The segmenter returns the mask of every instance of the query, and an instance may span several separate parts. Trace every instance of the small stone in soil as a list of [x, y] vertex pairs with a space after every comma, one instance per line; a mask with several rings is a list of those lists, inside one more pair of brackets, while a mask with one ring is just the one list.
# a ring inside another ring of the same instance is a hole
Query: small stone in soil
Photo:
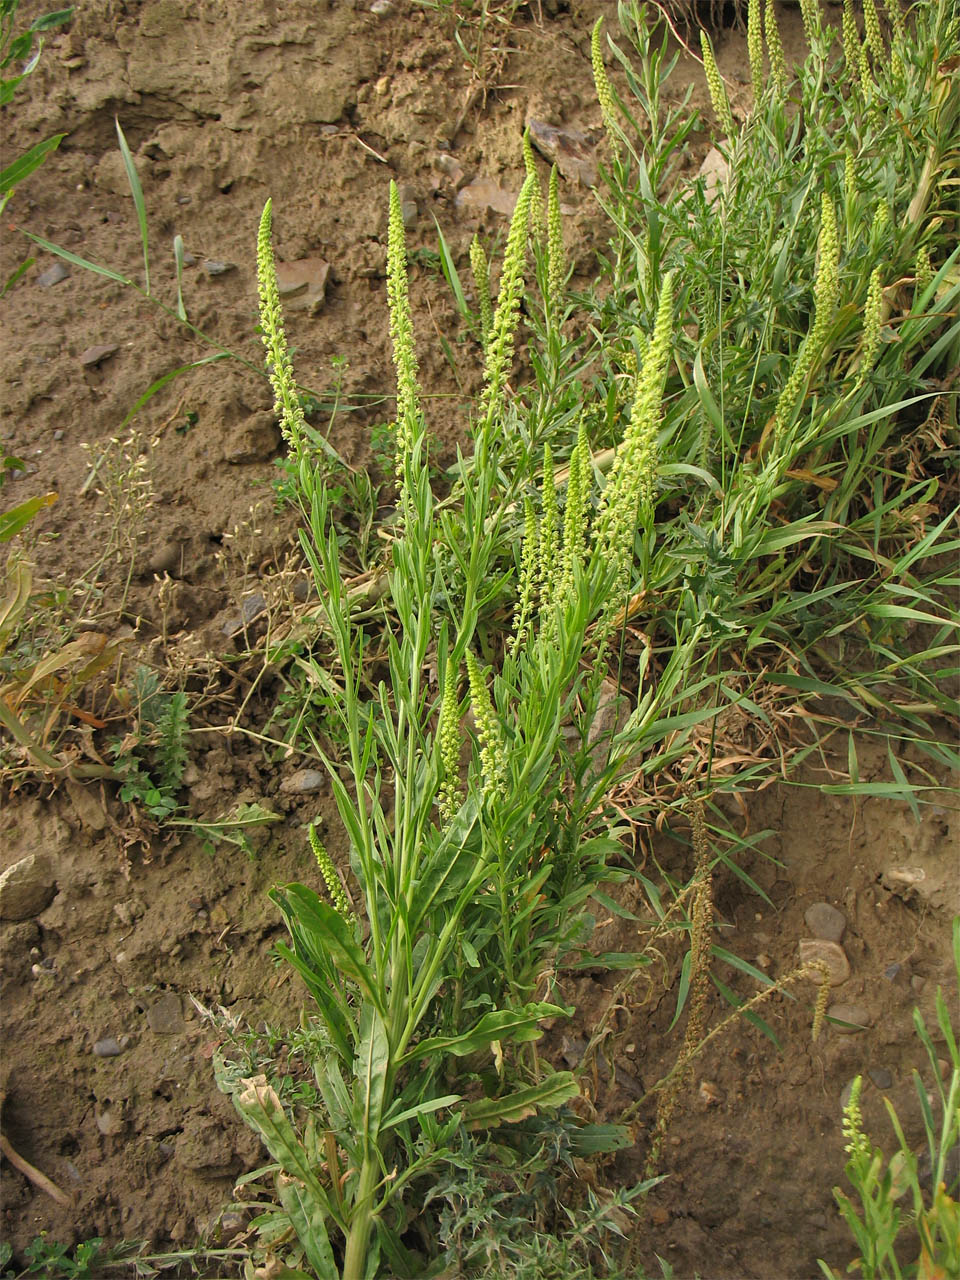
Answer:
[[242, 602], [240, 617], [228, 620], [222, 627], [222, 633], [229, 638], [237, 634], [258, 617], [267, 609], [267, 603], [263, 595], [259, 593], [255, 593]]
[[375, 0], [370, 6], [370, 12], [379, 17], [387, 16], [393, 12], [394, 6], [391, 0]]
[[14, 863], [0, 875], [0, 919], [12, 921], [22, 921], [38, 915], [49, 905], [56, 893], [57, 887], [52, 865], [49, 859], [43, 854], [31, 854]]
[[236, 269], [235, 264], [217, 260], [205, 260], [203, 263], [203, 268], [210, 277], [217, 277], [228, 273]]
[[281, 793], [294, 795], [311, 793], [323, 790], [327, 784], [327, 776], [322, 772], [317, 770], [305, 768], [297, 771], [289, 777], [282, 781], [279, 788]]
[[43, 288], [47, 288], [55, 285], [65, 280], [70, 277], [71, 273], [68, 267], [62, 262], [58, 261], [48, 268], [37, 277], [37, 285]]
[[817, 962], [825, 964], [828, 971], [830, 986], [839, 986], [850, 977], [850, 967], [849, 962], [842, 948], [836, 943], [818, 939], [803, 939], [799, 945], [799, 956], [801, 965], [809, 968], [808, 976], [814, 980], [816, 971], [811, 967]]
[[85, 367], [96, 367], [102, 362], [116, 353], [119, 349], [118, 344], [102, 344], [89, 347], [79, 357], [81, 364]]
[[887, 1090], [891, 1088], [893, 1084], [893, 1075], [887, 1068], [879, 1067], [869, 1069], [868, 1074], [871, 1080], [876, 1087], [881, 1090]]
[[103, 1058], [115, 1057], [121, 1054], [122, 1048], [118, 1041], [112, 1037], [106, 1037], [96, 1042], [93, 1047], [93, 1054], [98, 1057]]
[[841, 1034], [856, 1034], [872, 1026], [872, 1020], [868, 1010], [862, 1005], [851, 1003], [838, 1003], [830, 1006], [827, 1010], [827, 1018], [836, 1020], [832, 1029]]
[[837, 943], [841, 942], [846, 926], [846, 919], [842, 912], [825, 902], [819, 902], [810, 906], [804, 914], [804, 919], [808, 929], [815, 938]]
[[150, 1027], [156, 1034], [165, 1035], [181, 1034], [185, 1028], [180, 997], [175, 992], [166, 992], [147, 1012], [147, 1020]]
[[530, 119], [528, 123], [532, 145], [551, 163], [556, 163], [560, 174], [570, 182], [578, 182], [586, 188], [596, 185], [597, 171], [596, 150], [587, 135], [577, 131], [560, 129], [535, 119]]

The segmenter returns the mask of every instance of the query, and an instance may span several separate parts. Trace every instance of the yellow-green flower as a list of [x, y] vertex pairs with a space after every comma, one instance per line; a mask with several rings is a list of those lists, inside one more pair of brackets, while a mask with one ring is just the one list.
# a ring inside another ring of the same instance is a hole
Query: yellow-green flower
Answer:
[[352, 922], [355, 918], [350, 909], [349, 902], [334, 864], [321, 840], [315, 825], [311, 823], [308, 828], [308, 839], [332, 905], [337, 912], [345, 921]]
[[457, 694], [458, 671], [451, 655], [447, 657], [437, 734], [441, 781], [438, 796], [438, 804], [441, 820], [445, 825], [451, 820], [459, 807], [461, 799], [459, 780], [460, 732], [459, 702]]
[[767, 0], [765, 12], [765, 24], [766, 42], [772, 77], [780, 101], [785, 100], [787, 88], [787, 67], [775, 11], [774, 0]]
[[864, 334], [860, 366], [860, 378], [865, 377], [872, 369], [876, 361], [880, 348], [882, 336], [883, 298], [880, 267], [875, 267], [871, 275], [864, 312]]
[[726, 137], [732, 138], [736, 129], [729, 101], [716, 61], [712, 45], [705, 30], [701, 28], [700, 39], [706, 79], [713, 108], [722, 129]]
[[566, 278], [566, 267], [559, 196], [557, 165], [551, 168], [548, 191], [547, 245], [548, 252], [547, 273], [547, 304], [550, 312], [554, 317], [560, 314], [563, 302], [563, 294]]
[[885, 53], [878, 16], [874, 0], [863, 0], [863, 7], [865, 27], [866, 42], [875, 61], [879, 65], [883, 58]]
[[268, 199], [263, 210], [258, 233], [257, 258], [260, 316], [262, 339], [267, 351], [267, 367], [274, 394], [274, 410], [287, 446], [294, 455], [300, 454], [305, 428], [305, 419], [297, 390], [284, 330], [282, 311], [271, 239], [272, 227], [272, 201]]
[[759, 103], [762, 97], [764, 88], [763, 53], [763, 44], [761, 0], [748, 0], [748, 26], [747, 39], [748, 57], [755, 103]]
[[820, 28], [820, 16], [818, 0], [800, 0], [802, 18], [805, 34], [808, 44], [812, 46], [819, 34]]
[[510, 652], [514, 657], [519, 651], [527, 635], [539, 578], [540, 564], [540, 552], [539, 531], [534, 507], [529, 497], [524, 497], [524, 524], [518, 597], [514, 618], [514, 633], [510, 646]]
[[399, 193], [395, 182], [390, 182], [387, 263], [387, 291], [397, 382], [397, 424], [396, 431], [397, 479], [402, 485], [409, 453], [421, 429], [418, 371], [408, 290], [405, 237]]
[[600, 16], [594, 25], [591, 36], [591, 60], [596, 91], [602, 114], [604, 125], [611, 143], [615, 146], [617, 141], [617, 111], [614, 97], [604, 62], [601, 34], [603, 20]]
[[522, 136], [522, 149], [526, 178], [531, 180], [531, 202], [529, 223], [531, 232], [538, 239], [543, 229], [543, 198], [535, 156], [532, 144], [529, 126], [527, 126]]
[[518, 325], [524, 282], [524, 270], [527, 247], [527, 235], [534, 182], [528, 175], [521, 189], [510, 225], [501, 274], [497, 305], [485, 354], [485, 384], [481, 397], [481, 412], [489, 425], [498, 411], [507, 376], [512, 364], [515, 334]]
[[490, 693], [476, 657], [471, 650], [467, 650], [466, 661], [472, 707], [480, 742], [480, 754], [483, 779], [483, 794], [486, 799], [504, 794], [507, 768], [506, 756], [501, 727], [495, 711]]
[[841, 30], [845, 63], [849, 74], [854, 77], [859, 77], [860, 71], [860, 41], [852, 5], [852, 0], [844, 0], [843, 6]]
[[492, 327], [493, 316], [490, 289], [490, 276], [489, 265], [485, 252], [477, 234], [475, 234], [470, 246], [470, 263], [476, 291], [480, 317], [482, 338], [485, 348], [488, 341]]

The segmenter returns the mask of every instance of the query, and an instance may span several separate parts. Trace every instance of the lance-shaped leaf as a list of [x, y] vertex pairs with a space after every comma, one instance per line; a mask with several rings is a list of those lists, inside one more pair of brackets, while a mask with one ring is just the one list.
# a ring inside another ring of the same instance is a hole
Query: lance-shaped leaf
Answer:
[[339, 1280], [340, 1273], [335, 1261], [325, 1224], [325, 1213], [322, 1205], [314, 1199], [309, 1188], [297, 1180], [278, 1174], [276, 1181], [281, 1204], [289, 1217], [306, 1256], [319, 1280]]
[[398, 1061], [398, 1066], [431, 1056], [452, 1054], [461, 1058], [495, 1041], [523, 1042], [537, 1039], [543, 1034], [537, 1023], [548, 1017], [571, 1016], [573, 1009], [545, 1003], [532, 1003], [515, 1010], [504, 1010], [487, 1013], [468, 1031], [458, 1036], [428, 1038], [415, 1045]]
[[579, 1085], [571, 1072], [558, 1072], [538, 1084], [521, 1089], [501, 1098], [486, 1098], [470, 1104], [464, 1111], [464, 1117], [471, 1129], [488, 1128], [503, 1123], [516, 1123], [535, 1114], [543, 1108], [560, 1106], [579, 1094]]

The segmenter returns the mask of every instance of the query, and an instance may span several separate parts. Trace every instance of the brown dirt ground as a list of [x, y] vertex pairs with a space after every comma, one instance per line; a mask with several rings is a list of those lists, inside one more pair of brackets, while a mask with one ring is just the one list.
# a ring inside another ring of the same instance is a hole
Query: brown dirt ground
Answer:
[[[329, 795], [291, 797], [279, 785], [304, 759], [275, 763], [257, 740], [203, 729], [226, 722], [251, 688], [222, 631], [247, 594], [262, 591], [276, 620], [290, 607], [293, 523], [275, 512], [269, 486], [279, 445], [265, 379], [234, 361], [195, 372], [163, 389], [134, 421], [150, 452], [155, 501], [136, 533], [131, 590], [123, 608], [124, 563], [109, 568], [90, 619], [182, 679], [198, 700], [189, 776], [193, 813], [213, 818], [238, 801], [259, 801], [283, 816], [250, 857], [223, 845], [211, 856], [192, 838], [162, 841], [134, 829], [112, 786], [23, 784], [2, 794], [0, 869], [37, 850], [55, 859], [58, 895], [36, 919], [3, 925], [4, 1131], [13, 1146], [72, 1196], [67, 1210], [2, 1164], [3, 1233], [18, 1252], [42, 1229], [58, 1240], [147, 1238], [159, 1248], [195, 1242], [229, 1200], [234, 1178], [263, 1155], [212, 1082], [211, 1033], [189, 1006], [188, 993], [255, 1023], [291, 1024], [302, 998], [294, 980], [268, 958], [283, 929], [265, 891], [275, 882], [308, 875], [302, 824], [334, 812]], [[20, 98], [5, 146], [10, 153], [58, 130], [69, 136], [6, 210], [0, 273], [4, 280], [26, 253], [21, 227], [140, 280], [142, 264], [136, 220], [117, 149], [113, 118], [119, 116], [141, 175], [150, 220], [153, 291], [169, 303], [176, 294], [170, 240], [178, 233], [192, 256], [183, 288], [193, 323], [258, 367], [254, 249], [259, 211], [271, 195], [280, 259], [321, 258], [331, 266], [325, 302], [315, 314], [289, 313], [299, 375], [323, 396], [335, 379], [330, 361], [344, 356], [343, 398], [360, 408], [338, 415], [331, 438], [351, 466], [370, 461], [370, 427], [387, 416], [391, 377], [383, 274], [387, 182], [394, 177], [418, 207], [410, 247], [436, 250], [435, 215], [461, 265], [473, 230], [500, 235], [504, 216], [458, 207], [451, 161], [514, 192], [521, 182], [520, 133], [527, 116], [597, 133], [588, 32], [601, 11], [615, 24], [615, 5], [589, 0], [524, 8], [510, 33], [512, 49], [496, 92], [471, 104], [471, 82], [443, 20], [410, 4], [378, 17], [364, 3], [88, 0], [65, 33], [54, 33]], [[827, 900], [845, 912], [851, 976], [834, 998], [866, 1006], [870, 1029], [809, 1042], [809, 991], [766, 1008], [784, 1051], [739, 1024], [712, 1045], [670, 1131], [662, 1170], [670, 1177], [651, 1197], [639, 1255], [655, 1274], [658, 1253], [682, 1276], [814, 1277], [817, 1256], [844, 1265], [851, 1253], [830, 1193], [843, 1174], [839, 1094], [858, 1071], [888, 1070], [891, 1087], [866, 1086], [866, 1124], [888, 1141], [882, 1097], [892, 1098], [916, 1138], [911, 1067], [925, 1068], [910, 1020], [915, 1003], [929, 1014], [938, 982], [949, 988], [947, 926], [959, 831], [951, 800], [924, 809], [920, 825], [898, 804], [821, 796], [809, 771], [801, 788], [773, 787], [749, 799], [737, 820], [769, 835], [745, 866], [771, 900], [766, 903], [729, 872], [716, 887], [726, 946], [773, 975], [792, 969], [808, 905]], [[53, 259], [45, 254], [5, 299], [0, 444], [30, 463], [13, 499], [54, 488], [60, 501], [35, 524], [37, 570], [65, 588], [83, 576], [107, 540], [112, 511], [92, 490], [80, 494], [90, 464], [152, 381], [209, 350], [130, 290], [77, 268], [51, 289], [36, 280]], [[675, 1059], [676, 955], [624, 997], [585, 1091], [600, 1116], [614, 1118]], [[466, 421], [438, 336], [457, 334], [455, 310], [435, 267], [424, 257], [412, 271], [424, 385], [440, 393], [432, 413], [442, 463], [451, 458]], [[547, 1051], [572, 1064], [610, 1002], [615, 979], [598, 973], [569, 984], [577, 1022], [548, 1033]], [[584, 273], [605, 229], [590, 191], [566, 185], [567, 233]], [[940, 898], [898, 897], [883, 876], [899, 865], [925, 866]], [[610, 1184], [641, 1177], [651, 1116], [640, 1113], [636, 1146], [604, 1170]], [[690, 874], [686, 848], [659, 835], [643, 854], [649, 865]], [[730, 32], [720, 46], [721, 68], [734, 84], [747, 81], [741, 36]], [[261, 726], [277, 687], [268, 677], [253, 693], [242, 726]], [[629, 928], [620, 920], [601, 928], [602, 947], [634, 947]], [[476, 359], [468, 346], [461, 357], [463, 390], [476, 387]], [[128, 1037], [119, 1057], [95, 1057], [95, 1041]], [[92, 368], [80, 356], [100, 343], [118, 350]], [[864, 749], [863, 776], [883, 776], [883, 758]], [[796, 9], [783, 6], [787, 48], [799, 32]], [[683, 63], [683, 76], [706, 101], [695, 65]], [[724, 978], [746, 995], [754, 984], [729, 969]], [[213, 277], [201, 265], [209, 258], [235, 265]], [[159, 1001], [173, 1021], [155, 1031]]]

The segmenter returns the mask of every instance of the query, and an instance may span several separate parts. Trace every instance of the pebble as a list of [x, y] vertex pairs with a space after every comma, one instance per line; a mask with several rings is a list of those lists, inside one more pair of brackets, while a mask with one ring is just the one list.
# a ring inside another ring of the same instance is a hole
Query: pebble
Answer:
[[893, 1084], [893, 1075], [887, 1068], [879, 1067], [868, 1069], [868, 1074], [872, 1082], [878, 1089], [887, 1090], [891, 1088]]
[[903, 972], [902, 964], [897, 963], [893, 963], [884, 970], [884, 979], [892, 983], [897, 981], [901, 976]]
[[236, 264], [218, 260], [205, 260], [202, 265], [205, 272], [211, 277], [217, 277], [228, 273], [236, 269]]
[[455, 199], [455, 204], [458, 209], [476, 210], [482, 213], [488, 210], [508, 216], [512, 214], [517, 200], [517, 192], [500, 188], [492, 179], [480, 176], [474, 179], [460, 190]]
[[108, 1106], [96, 1113], [96, 1122], [99, 1132], [105, 1136], [117, 1134], [123, 1129], [124, 1123], [121, 1110]]
[[853, 1088], [856, 1081], [857, 1077], [853, 1077], [845, 1085], [840, 1095], [840, 1103], [842, 1108], [845, 1108], [848, 1104], [852, 1095]]
[[21, 921], [37, 916], [51, 903], [57, 891], [57, 886], [52, 864], [45, 854], [31, 854], [7, 868], [0, 876], [0, 919], [11, 921]]
[[330, 264], [320, 257], [311, 257], [276, 264], [278, 292], [285, 305], [285, 310], [305, 310], [311, 315], [316, 315], [324, 303], [331, 270]]
[[375, 0], [370, 6], [370, 12], [379, 17], [387, 16], [393, 12], [394, 6], [391, 0]]
[[242, 602], [240, 617], [228, 620], [222, 627], [222, 633], [229, 638], [241, 632], [245, 626], [249, 624], [267, 610], [267, 603], [264, 596], [259, 593], [255, 593]]
[[840, 944], [846, 927], [846, 919], [843, 913], [824, 901], [811, 905], [804, 914], [804, 921], [814, 938]]
[[456, 157], [448, 152], [441, 152], [434, 160], [435, 167], [448, 178], [456, 190], [460, 189], [466, 179], [465, 170]]
[[[818, 939], [804, 939], [799, 942], [799, 956], [801, 965], [810, 966], [819, 961], [826, 965], [829, 976], [829, 985], [834, 986], [840, 985], [850, 977], [850, 965], [844, 951], [837, 943]], [[812, 980], [816, 976], [811, 972]]]
[[106, 1037], [94, 1043], [93, 1050], [93, 1054], [98, 1057], [103, 1058], [108, 1058], [117, 1056], [122, 1053], [122, 1047], [116, 1038], [110, 1037]]
[[328, 781], [326, 774], [318, 770], [306, 768], [297, 771], [282, 781], [279, 788], [281, 793], [296, 795], [314, 793], [325, 789]]
[[569, 181], [577, 182], [586, 187], [596, 186], [597, 177], [596, 149], [586, 134], [577, 131], [560, 129], [545, 122], [529, 119], [528, 124], [532, 145], [551, 163], [556, 163], [560, 174]]
[[172, 1035], [181, 1034], [185, 1029], [180, 997], [175, 992], [166, 992], [147, 1012], [147, 1023], [156, 1035]]
[[119, 344], [101, 344], [88, 347], [79, 357], [81, 364], [85, 367], [96, 367], [102, 362], [116, 353], [119, 349]]
[[827, 1010], [827, 1018], [836, 1020], [840, 1025], [834, 1025], [833, 1030], [840, 1034], [856, 1034], [872, 1026], [872, 1020], [868, 1010], [862, 1005], [851, 1003], [838, 1003], [830, 1006]]
[[171, 541], [161, 545], [148, 559], [145, 566], [148, 574], [152, 575], [161, 576], [165, 573], [178, 577], [181, 565], [182, 548], [180, 542]]
[[36, 281], [37, 285], [43, 288], [47, 288], [55, 285], [69, 278], [71, 274], [70, 270], [65, 263], [57, 261], [38, 276]]
[[280, 446], [280, 433], [277, 427], [272, 413], [268, 411], [251, 414], [228, 438], [223, 455], [224, 461], [232, 465], [238, 465], [268, 460], [276, 456]]
[[410, 229], [416, 225], [419, 211], [415, 188], [408, 184], [403, 184], [398, 191], [401, 204], [401, 213], [404, 227]]

